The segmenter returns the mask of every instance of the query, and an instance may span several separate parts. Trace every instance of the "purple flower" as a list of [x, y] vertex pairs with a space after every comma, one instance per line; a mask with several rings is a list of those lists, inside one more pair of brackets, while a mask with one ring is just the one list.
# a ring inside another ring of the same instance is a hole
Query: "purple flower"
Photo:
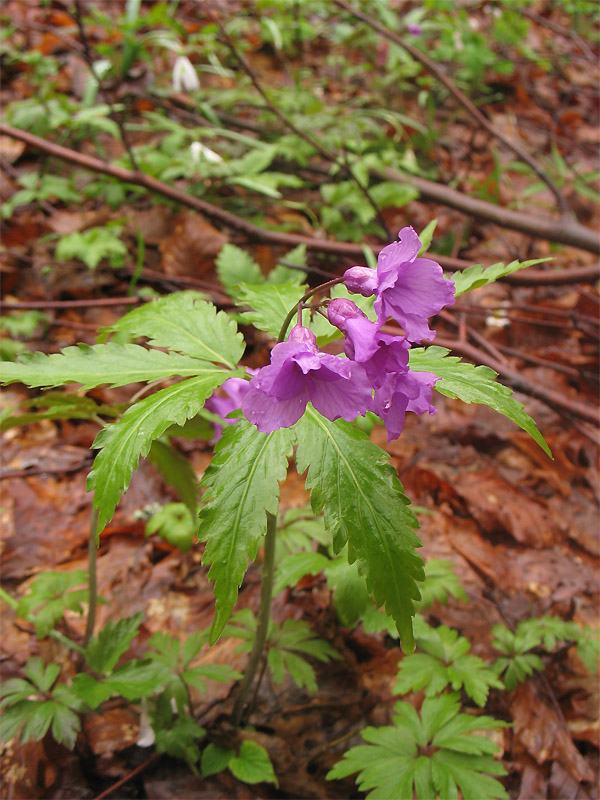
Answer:
[[410, 345], [405, 337], [383, 333], [352, 301], [338, 298], [331, 301], [328, 307], [328, 319], [346, 335], [344, 348], [346, 355], [351, 359], [364, 363], [365, 371], [375, 390], [373, 409], [385, 424], [389, 441], [399, 436], [403, 428], [406, 410], [420, 414], [428, 412], [432, 414], [437, 411], [431, 404], [432, 389], [437, 377], [431, 373], [412, 372], [408, 367]]
[[416, 257], [422, 245], [413, 227], [404, 227], [399, 234], [400, 241], [393, 243], [380, 250], [376, 271], [363, 267], [354, 267], [344, 272], [344, 282], [349, 291], [366, 295], [375, 294], [374, 308], [381, 326], [390, 316], [401, 324], [408, 339], [415, 342], [425, 339], [431, 340], [436, 333], [429, 328], [428, 318], [438, 313], [443, 307], [454, 303], [454, 283], [444, 277], [441, 265], [429, 259]]
[[415, 372], [408, 370], [403, 373], [388, 373], [380, 386], [375, 389], [374, 402], [374, 411], [382, 420], [386, 428], [388, 442], [399, 437], [403, 429], [406, 410], [421, 414], [428, 410], [430, 415], [436, 414], [436, 409], [431, 403], [432, 388], [438, 377], [431, 373]]
[[247, 419], [257, 427], [259, 431], [267, 433], [283, 427], [289, 427], [299, 420], [309, 401], [324, 416], [331, 420], [342, 418], [352, 420], [372, 408], [372, 387], [362, 365], [343, 358], [320, 352], [316, 344], [316, 336], [308, 329], [297, 324], [291, 331], [287, 341], [276, 345], [271, 352], [271, 364], [259, 370], [250, 382], [250, 386], [242, 401], [242, 410]]
[[416, 36], [421, 34], [422, 32], [422, 28], [420, 25], [413, 23], [408, 23], [406, 28], [408, 33]]
[[[221, 416], [226, 424], [231, 424], [240, 418], [234, 418], [226, 419], [227, 415], [242, 406], [242, 400], [248, 390], [250, 385], [248, 381], [242, 378], [234, 378], [227, 379], [220, 387], [226, 393], [225, 397], [213, 393], [205, 403], [205, 408], [212, 412]], [[219, 424], [215, 424], [213, 442], [218, 441], [222, 434], [223, 427]], [[256, 374], [256, 370], [248, 369], [249, 374]]]

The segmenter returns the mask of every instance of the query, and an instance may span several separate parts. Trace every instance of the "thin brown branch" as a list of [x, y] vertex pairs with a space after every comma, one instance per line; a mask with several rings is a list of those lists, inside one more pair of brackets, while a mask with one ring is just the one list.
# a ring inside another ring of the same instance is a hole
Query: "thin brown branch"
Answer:
[[345, 0], [333, 0], [337, 5], [363, 21], [383, 36], [401, 47], [438, 79], [465, 109], [483, 128], [508, 147], [522, 160], [529, 165], [551, 190], [555, 197], [561, 214], [565, 215], [569, 213], [568, 207], [558, 187], [555, 183], [528, 153], [519, 145], [509, 139], [490, 122], [469, 99], [450, 79], [439, 66], [416, 48], [404, 41], [402, 37], [388, 29], [372, 17], [360, 10]]
[[374, 211], [378, 221], [382, 227], [388, 239], [392, 239], [392, 234], [389, 229], [379, 207], [372, 197], [368, 189], [352, 171], [347, 161], [330, 151], [311, 135], [296, 126], [283, 111], [272, 102], [266, 93], [251, 66], [240, 52], [217, 16], [207, 8], [208, 15], [218, 26], [225, 43], [236, 60], [250, 79], [253, 85], [265, 102], [270, 110], [282, 121], [284, 125], [314, 148], [325, 160], [338, 165], [344, 175], [354, 182]]
[[386, 168], [382, 175], [387, 179], [409, 184], [418, 189], [422, 197], [446, 205], [470, 216], [492, 222], [500, 226], [550, 241], [570, 245], [594, 253], [600, 253], [600, 234], [584, 226], [570, 218], [551, 219], [532, 215], [495, 205], [469, 196], [452, 188], [416, 176], [403, 174], [391, 168]]
[[84, 308], [93, 307], [105, 307], [125, 305], [135, 305], [141, 303], [141, 298], [135, 297], [117, 297], [115, 298], [92, 298], [85, 300], [43, 301], [4, 302], [0, 300], [0, 311], [6, 311], [48, 309], [55, 309], [59, 310]]
[[[243, 233], [252, 241], [264, 242], [291, 248], [304, 244], [308, 250], [342, 256], [363, 261], [364, 257], [361, 245], [334, 241], [264, 229], [238, 216], [156, 179], [142, 172], [135, 172], [103, 161], [93, 156], [80, 153], [4, 123], [0, 123], [0, 133], [22, 141], [54, 156], [95, 172], [108, 175], [118, 180], [145, 188], [149, 191], [159, 194], [196, 211], [211, 219]], [[502, 278], [505, 282], [518, 285], [554, 285], [584, 282], [593, 284], [598, 278], [599, 272], [596, 266], [563, 271], [528, 270], [527, 275], [517, 273]], [[446, 270], [457, 271], [471, 266], [471, 262], [429, 252], [430, 257], [436, 259]], [[383, 246], [372, 245], [373, 250], [377, 253]], [[554, 237], [548, 236], [549, 241], [556, 241]], [[169, 276], [161, 276], [163, 280], [168, 280]]]

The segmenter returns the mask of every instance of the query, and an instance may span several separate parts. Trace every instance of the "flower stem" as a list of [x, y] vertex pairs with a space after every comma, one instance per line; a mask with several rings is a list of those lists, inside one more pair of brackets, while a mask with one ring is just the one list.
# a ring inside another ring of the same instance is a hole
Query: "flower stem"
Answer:
[[271, 610], [271, 602], [274, 578], [275, 549], [277, 516], [267, 512], [267, 529], [264, 543], [263, 560], [261, 575], [261, 592], [255, 641], [249, 659], [235, 702], [231, 718], [234, 726], [239, 727], [247, 697], [259, 666], [267, 636]]
[[326, 282], [310, 290], [301, 298], [299, 302], [295, 304], [286, 317], [283, 323], [278, 339], [278, 343], [284, 341], [289, 325], [294, 316], [298, 312], [298, 307], [315, 294], [329, 287], [343, 282], [343, 278], [340, 277]]

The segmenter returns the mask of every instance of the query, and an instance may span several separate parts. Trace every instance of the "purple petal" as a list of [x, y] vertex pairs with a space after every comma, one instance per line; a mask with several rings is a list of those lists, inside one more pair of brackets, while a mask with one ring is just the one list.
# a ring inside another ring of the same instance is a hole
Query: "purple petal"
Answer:
[[387, 378], [381, 387], [375, 390], [374, 401], [374, 411], [382, 420], [386, 428], [388, 442], [399, 437], [404, 427], [405, 415], [409, 401], [407, 396], [402, 392], [397, 390], [397, 376], [389, 373]]
[[336, 298], [330, 302], [327, 313], [329, 321], [337, 327], [346, 335], [347, 339], [344, 349], [349, 358], [359, 362], [367, 361], [374, 355], [378, 348], [378, 343], [376, 339], [378, 332], [378, 326], [369, 320], [365, 314], [351, 301], [343, 298]]
[[263, 433], [269, 433], [280, 428], [290, 427], [298, 421], [304, 412], [309, 396], [307, 388], [299, 394], [286, 400], [271, 397], [261, 390], [251, 386], [245, 396], [242, 403], [242, 410], [245, 417]]
[[386, 286], [379, 294], [374, 303], [374, 307], [381, 325], [390, 315], [402, 325], [407, 337], [411, 341], [433, 338], [434, 334], [429, 328], [428, 318], [438, 313], [443, 307], [454, 303], [454, 283], [443, 277], [443, 271], [439, 264], [428, 259], [419, 258], [413, 262], [399, 265], [397, 277], [394, 283], [390, 285], [391, 275], [386, 278]]
[[[315, 379], [311, 381], [309, 389], [311, 400], [314, 406], [322, 415], [331, 420], [341, 418], [350, 421], [372, 409], [372, 387], [361, 365], [351, 364], [352, 371], [350, 379], [339, 378], [335, 381], [327, 380], [321, 380], [321, 373], [315, 375]], [[328, 373], [324, 370], [323, 378]]]
[[400, 241], [391, 244], [383, 248], [378, 255], [377, 270], [379, 289], [381, 289], [382, 280], [391, 272], [392, 273], [401, 265], [407, 262], [411, 262], [415, 259], [421, 248], [421, 242], [416, 232], [411, 226], [402, 229], [398, 234]]
[[411, 371], [407, 377], [412, 382], [412, 390], [408, 404], [407, 410], [419, 414], [428, 413], [433, 416], [438, 410], [431, 404], [433, 386], [439, 378], [433, 373]]

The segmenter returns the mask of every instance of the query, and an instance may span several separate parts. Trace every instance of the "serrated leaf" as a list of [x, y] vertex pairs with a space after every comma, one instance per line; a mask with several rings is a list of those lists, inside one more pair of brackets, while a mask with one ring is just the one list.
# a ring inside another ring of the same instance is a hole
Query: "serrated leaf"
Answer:
[[0, 742], [4, 742], [13, 738], [19, 730], [28, 715], [31, 702], [25, 700], [4, 710], [0, 718]]
[[111, 326], [109, 330], [127, 333], [132, 336], [148, 336], [151, 345], [177, 351], [185, 355], [206, 361], [224, 365], [231, 369], [236, 366], [244, 351], [243, 337], [237, 330], [235, 322], [224, 311], [218, 311], [212, 303], [199, 300], [187, 292], [170, 294], [131, 311]]
[[26, 717], [25, 722], [20, 734], [20, 740], [22, 743], [30, 739], [38, 741], [44, 737], [50, 726], [54, 715], [56, 704], [51, 701], [37, 702], [33, 701], [30, 705], [29, 712]]
[[237, 295], [237, 287], [242, 283], [259, 284], [265, 281], [259, 266], [246, 251], [230, 243], [226, 243], [221, 250], [216, 260], [217, 274], [224, 287], [231, 295], [235, 299]]
[[467, 602], [467, 596], [461, 583], [454, 571], [454, 565], [451, 561], [436, 559], [429, 559], [425, 564], [425, 582], [420, 586], [421, 600], [416, 604], [419, 609], [429, 608], [435, 600], [444, 605], [448, 603], [449, 594], [456, 599]]
[[219, 637], [237, 599], [238, 591], [248, 566], [248, 560], [255, 560], [260, 541], [266, 530], [266, 512], [277, 514], [279, 494], [279, 483], [285, 479], [289, 457], [292, 451], [293, 435], [288, 429], [281, 429], [269, 434], [262, 433], [244, 420], [227, 427], [217, 445], [213, 460], [202, 478], [201, 487], [206, 490], [203, 499], [204, 505], [201, 511], [201, 539], [208, 541], [202, 563], [211, 564], [208, 577], [215, 582], [214, 589], [216, 599], [215, 614], [209, 640], [212, 645]]
[[272, 680], [275, 685], [279, 685], [283, 680], [285, 676], [285, 672], [286, 668], [283, 655], [280, 651], [274, 648], [269, 648], [267, 655], [267, 663], [271, 673]]
[[160, 440], [154, 440], [149, 451], [149, 460], [159, 469], [166, 483], [176, 489], [179, 496], [190, 511], [194, 524], [197, 524], [197, 510], [198, 480], [189, 460], [170, 445]]
[[278, 782], [274, 773], [272, 764], [269, 758], [267, 751], [260, 745], [252, 740], [247, 739], [242, 742], [238, 755], [230, 759], [228, 766], [233, 775], [240, 780], [246, 783], [270, 782], [278, 786]]
[[97, 530], [99, 534], [110, 520], [123, 492], [127, 489], [133, 470], [137, 467], [139, 458], [147, 455], [152, 442], [163, 434], [171, 424], [182, 424], [197, 414], [212, 391], [233, 374], [211, 367], [202, 370], [203, 374], [161, 390], [137, 403], [128, 410], [119, 421], [108, 426], [98, 434], [93, 446], [102, 450], [95, 459], [93, 470], [88, 476], [87, 491], [94, 490], [94, 507], [100, 509]]
[[100, 675], [111, 672], [121, 655], [128, 649], [131, 642], [138, 632], [144, 612], [139, 612], [133, 616], [121, 619], [117, 622], [109, 621], [96, 637], [92, 637], [86, 649], [85, 657], [89, 667], [95, 672]]
[[155, 741], [157, 752], [167, 752], [174, 757], [187, 761], [188, 765], [196, 772], [195, 765], [200, 757], [200, 752], [195, 742], [205, 734], [205, 730], [192, 718], [188, 716], [182, 716], [177, 718], [171, 729], [159, 728], [156, 732], [156, 737]]
[[208, 640], [208, 630], [203, 630], [201, 631], [196, 631], [187, 638], [183, 644], [181, 651], [181, 662], [183, 667], [187, 668], [191, 661], [195, 657], [202, 647]]
[[52, 721], [52, 734], [55, 740], [70, 749], [74, 748], [78, 732], [81, 728], [81, 724], [78, 716], [70, 709], [57, 702], [54, 706], [54, 711]]
[[236, 305], [241, 306], [248, 305], [253, 310], [241, 313], [240, 318], [245, 324], [251, 324], [276, 338], [278, 337], [284, 320], [288, 313], [306, 293], [307, 287], [290, 282], [284, 283], [253, 285], [241, 284], [236, 297]]
[[315, 672], [313, 668], [306, 659], [293, 652], [287, 651], [282, 652], [283, 661], [294, 683], [300, 688], [305, 687], [311, 693], [316, 694], [318, 689]]
[[278, 593], [284, 588], [288, 586], [295, 586], [305, 575], [316, 575], [328, 565], [329, 559], [321, 553], [309, 552], [302, 553], [293, 553], [283, 558], [278, 565], [273, 590], [274, 594]]
[[40, 657], [34, 657], [29, 659], [24, 670], [25, 676], [43, 693], [48, 692], [60, 673], [60, 666], [55, 663], [50, 663], [46, 667]]
[[123, 345], [112, 342], [90, 346], [83, 344], [66, 348], [60, 353], [48, 355], [41, 353], [23, 354], [18, 362], [0, 362], [0, 382], [7, 383], [20, 382], [31, 387], [55, 387], [69, 383], [81, 384], [84, 391], [101, 385], [115, 387], [142, 381], [151, 381], [176, 376], [187, 377], [196, 375], [214, 367], [187, 356], [148, 349], [134, 344]]
[[131, 701], [145, 697], [149, 697], [162, 691], [172, 677], [167, 667], [162, 663], [155, 661], [137, 661], [133, 660], [127, 662], [116, 670], [104, 682], [114, 693], [119, 694]]
[[348, 559], [351, 564], [357, 559], [365, 575], [367, 586], [379, 606], [384, 604], [388, 614], [394, 618], [405, 648], [410, 652], [414, 647], [411, 618], [414, 613], [413, 601], [420, 597], [416, 581], [424, 579], [423, 563], [415, 551], [421, 543], [414, 531], [418, 523], [387, 453], [366, 439], [365, 435], [342, 420], [330, 422], [310, 407], [295, 427], [298, 435], [297, 465], [300, 475], [308, 469], [306, 486], [311, 492], [311, 503], [316, 514], [324, 510], [326, 524], [333, 532], [334, 548], [338, 553], [348, 541]]
[[351, 748], [327, 775], [327, 779], [343, 778], [358, 771], [357, 783], [362, 791], [369, 791], [368, 798], [410, 800], [415, 796], [422, 798], [458, 798], [458, 786], [466, 800], [479, 800], [483, 798], [506, 798], [507, 794], [501, 784], [489, 775], [506, 775], [506, 770], [490, 754], [497, 750], [497, 746], [485, 736], [473, 735], [473, 731], [493, 730], [508, 724], [486, 716], [478, 717], [461, 713], [457, 695], [442, 695], [424, 700], [420, 718], [412, 705], [402, 702], [396, 704], [395, 724], [377, 729], [369, 727], [362, 731], [363, 739], [370, 744]]
[[76, 697], [88, 705], [93, 709], [97, 708], [100, 704], [109, 699], [113, 692], [112, 688], [101, 681], [97, 680], [87, 673], [81, 673], [73, 676], [71, 688]]
[[[115, 417], [124, 411], [126, 406], [111, 406], [98, 403], [90, 397], [71, 393], [48, 392], [43, 396], [21, 403], [18, 409], [7, 409], [10, 414], [0, 419], [0, 431], [37, 422], [43, 419], [90, 419], [99, 415]], [[29, 406], [34, 406], [40, 410], [22, 413], [18, 413], [21, 409]]]
[[550, 257], [534, 259], [523, 262], [514, 261], [506, 265], [503, 261], [487, 267], [480, 265], [474, 265], [464, 270], [455, 272], [450, 276], [455, 285], [455, 298], [464, 293], [488, 284], [517, 271], [534, 265], [552, 260]]
[[230, 761], [235, 755], [235, 751], [231, 749], [218, 746], [211, 742], [203, 749], [201, 760], [201, 772], [204, 779], [211, 775], [216, 774], [226, 769]]
[[552, 458], [551, 452], [533, 420], [524, 410], [523, 405], [512, 396], [512, 390], [495, 380], [497, 373], [487, 366], [476, 366], [463, 361], [458, 357], [449, 355], [449, 350], [434, 345], [425, 349], [419, 348], [410, 351], [410, 368], [416, 371], [432, 372], [442, 379], [435, 384], [435, 390], [451, 398], [457, 398], [469, 404], [474, 402], [484, 404], [507, 417], [532, 436], [538, 445]]
[[2, 700], [0, 703], [0, 707], [8, 707], [16, 704], [21, 701], [26, 699], [32, 695], [36, 695], [38, 690], [28, 681], [18, 678], [14, 678], [3, 682], [0, 688], [0, 696]]
[[357, 563], [349, 564], [346, 559], [342, 556], [329, 562], [325, 569], [328, 586], [333, 592], [334, 604], [342, 625], [349, 626], [355, 625], [359, 618], [372, 604], [372, 600], [363, 577], [359, 573]]

